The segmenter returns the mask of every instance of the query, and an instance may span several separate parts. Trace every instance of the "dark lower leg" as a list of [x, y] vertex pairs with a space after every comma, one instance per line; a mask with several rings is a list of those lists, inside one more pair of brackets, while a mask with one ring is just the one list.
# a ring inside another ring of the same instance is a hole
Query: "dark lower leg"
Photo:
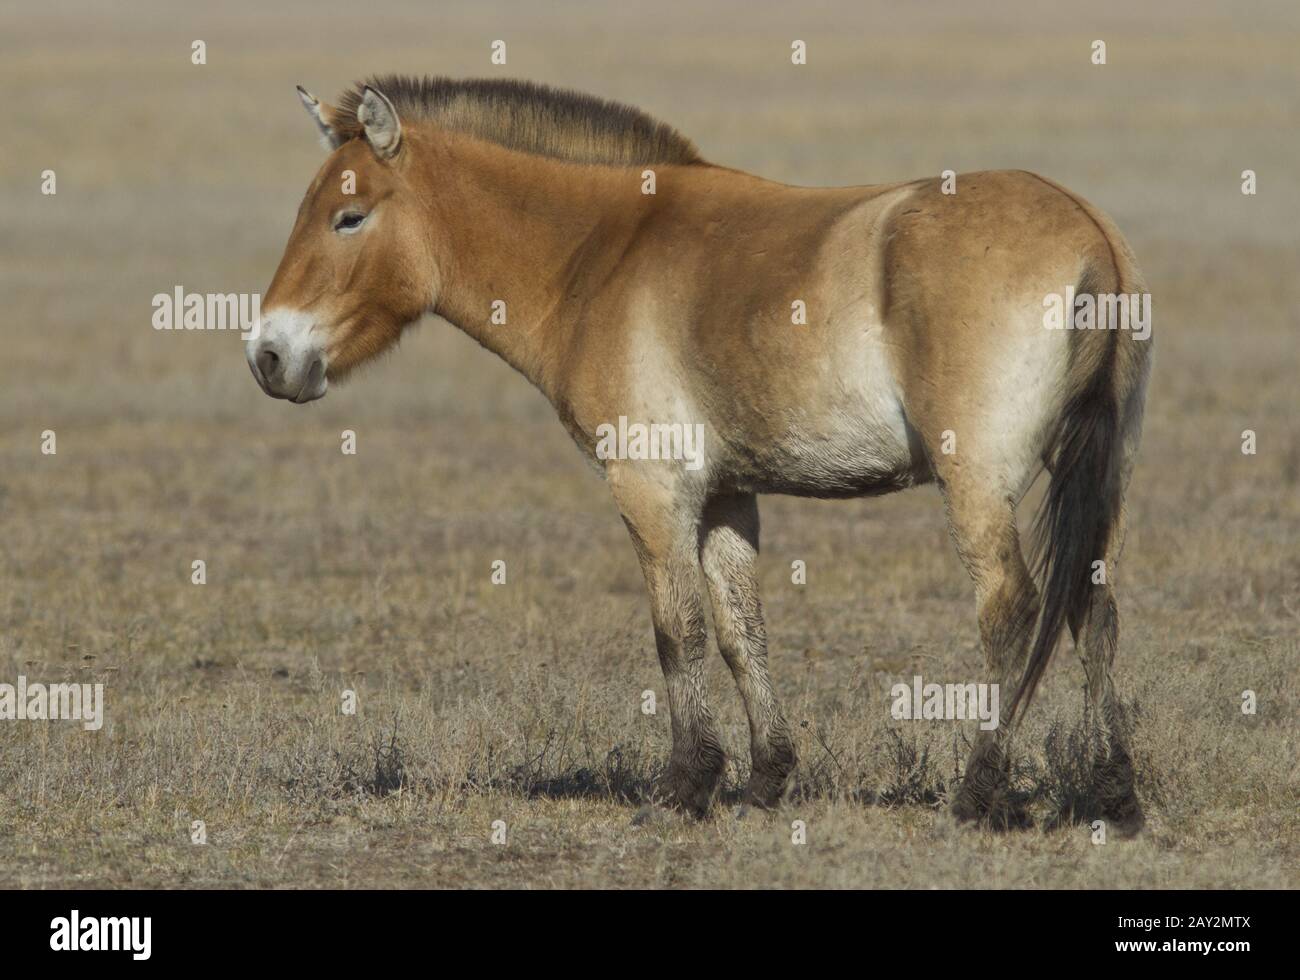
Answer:
[[1133, 767], [1128, 744], [1129, 721], [1114, 688], [1111, 673], [1118, 637], [1117, 611], [1110, 585], [1096, 586], [1086, 616], [1077, 631], [1077, 649], [1083, 664], [1087, 681], [1089, 743], [1094, 749], [1092, 787], [1102, 818], [1123, 835], [1136, 833], [1144, 823], [1144, 816], [1136, 794]]

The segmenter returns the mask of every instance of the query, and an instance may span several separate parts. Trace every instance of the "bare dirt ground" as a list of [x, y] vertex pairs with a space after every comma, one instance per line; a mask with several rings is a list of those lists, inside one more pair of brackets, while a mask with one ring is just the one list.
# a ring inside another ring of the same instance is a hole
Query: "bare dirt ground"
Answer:
[[[416, 4], [246, 4], [13, 5], [0, 14], [0, 78], [7, 97], [0, 169], [0, 341], [0, 679], [103, 682], [108, 706], [102, 731], [42, 722], [0, 721], [0, 884], [7, 886], [358, 886], [1296, 887], [1300, 837], [1297, 771], [1300, 449], [1295, 420], [1300, 251], [1300, 9], [1292, 3], [1097, 3], [1084, 15], [1035, 3], [736, 5]], [[1136, 713], [1135, 755], [1149, 827], [1137, 841], [1094, 844], [1086, 824], [1049, 825], [1079, 797], [1081, 672], [1069, 649], [1058, 652], [1019, 743], [1017, 782], [1032, 798], [1036, 827], [1009, 835], [956, 827], [944, 811], [973, 727], [890, 720], [888, 688], [919, 673], [942, 681], [980, 676], [972, 589], [949, 543], [935, 489], [842, 504], [765, 497], [762, 570], [776, 683], [800, 736], [802, 791], [777, 813], [735, 814], [748, 763], [745, 719], [720, 657], [708, 674], [732, 756], [725, 798], [711, 819], [633, 818], [669, 754], [668, 719], [639, 570], [613, 505], [538, 393], [442, 321], [421, 323], [394, 354], [310, 408], [270, 401], [255, 388], [235, 333], [158, 333], [149, 326], [155, 292], [264, 290], [320, 153], [292, 85], [330, 97], [352, 79], [378, 71], [513, 75], [625, 99], [679, 126], [713, 160], [798, 184], [878, 183], [954, 170], [1024, 167], [1052, 176], [1110, 212], [1133, 242], [1155, 294], [1156, 362], [1122, 568], [1119, 688]], [[508, 41], [508, 67], [489, 65], [489, 43]], [[789, 64], [794, 38], [809, 42], [809, 65]], [[1089, 63], [1092, 40], [1108, 41], [1108, 65]], [[358, 455], [340, 453], [341, 430], [356, 430]], [[359, 692], [358, 715], [340, 713], [343, 690]], [[57, 195], [40, 194], [42, 170], [57, 171]], [[1258, 173], [1259, 194], [1241, 194], [1242, 170]], [[193, 559], [207, 561], [207, 585], [190, 584]], [[207, 65], [190, 64], [192, 40], [207, 42]], [[40, 453], [42, 431], [57, 432], [57, 456]], [[807, 585], [790, 583], [793, 560], [807, 562]], [[493, 560], [507, 562], [507, 584], [490, 584]], [[658, 714], [641, 713], [645, 690], [659, 692]], [[1257, 433], [1258, 453], [1242, 454], [1242, 430]]]

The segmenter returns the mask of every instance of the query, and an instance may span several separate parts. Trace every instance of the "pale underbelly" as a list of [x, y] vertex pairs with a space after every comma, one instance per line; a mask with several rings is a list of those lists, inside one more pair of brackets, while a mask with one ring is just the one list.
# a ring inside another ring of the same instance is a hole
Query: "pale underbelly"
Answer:
[[836, 417], [833, 425], [805, 425], [770, 438], [765, 445], [751, 445], [736, 469], [734, 482], [739, 490], [817, 497], [849, 497], [885, 494], [930, 481], [932, 474], [918, 434], [907, 424], [900, 406], [890, 406], [885, 413]]

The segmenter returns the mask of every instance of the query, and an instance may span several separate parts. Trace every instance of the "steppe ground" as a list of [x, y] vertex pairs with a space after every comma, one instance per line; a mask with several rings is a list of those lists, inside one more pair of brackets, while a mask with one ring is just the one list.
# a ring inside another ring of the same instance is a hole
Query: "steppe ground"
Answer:
[[[1293, 3], [1125, 3], [997, 4], [587, 4], [7, 4], [0, 33], [6, 123], [0, 160], [0, 678], [105, 683], [108, 720], [97, 734], [68, 723], [0, 722], [0, 884], [7, 886], [452, 886], [1295, 887], [1298, 879], [1297, 666], [1300, 588], [1296, 340], [1300, 259], [1300, 9]], [[1137, 841], [1093, 844], [1086, 824], [1051, 819], [1080, 803], [1081, 671], [1068, 647], [1058, 652], [1019, 745], [1016, 778], [1037, 818], [1035, 829], [1006, 835], [956, 827], [944, 811], [972, 728], [889, 719], [888, 687], [917, 673], [941, 682], [980, 675], [972, 589], [950, 545], [935, 489], [852, 503], [765, 498], [762, 572], [776, 685], [799, 731], [801, 792], [777, 813], [736, 815], [748, 763], [744, 717], [721, 659], [712, 655], [708, 677], [732, 757], [723, 804], [703, 823], [663, 814], [632, 821], [669, 752], [669, 721], [638, 567], [613, 503], [538, 393], [442, 321], [419, 324], [395, 353], [307, 409], [269, 400], [255, 388], [235, 333], [157, 333], [149, 326], [155, 292], [263, 291], [321, 155], [292, 85], [330, 96], [359, 75], [384, 71], [516, 76], [575, 87], [637, 104], [693, 135], [708, 158], [790, 182], [819, 185], [894, 181], [952, 169], [1027, 168], [1055, 177], [1111, 213], [1133, 242], [1154, 292], [1158, 355], [1119, 586], [1122, 626], [1117, 682], [1136, 719], [1134, 746], [1149, 828]], [[508, 67], [489, 65], [489, 43], [508, 41]], [[790, 65], [791, 40], [808, 42], [809, 65]], [[358, 715], [340, 713], [343, 690], [359, 692]], [[1092, 40], [1108, 42], [1108, 64], [1090, 64]], [[340, 453], [341, 430], [356, 430], [359, 453]], [[190, 64], [192, 40], [207, 42], [207, 65]], [[44, 169], [57, 171], [57, 195], [39, 193]], [[1244, 169], [1258, 173], [1258, 195], [1240, 193]], [[489, 583], [493, 560], [507, 562], [507, 585]], [[207, 585], [190, 584], [194, 559], [207, 561]], [[57, 432], [57, 455], [40, 453], [42, 431]], [[794, 559], [808, 564], [807, 585], [790, 583]], [[658, 714], [641, 713], [645, 690], [658, 692]], [[1257, 433], [1257, 454], [1241, 452], [1244, 429]], [[807, 844], [792, 844], [794, 820], [806, 822]], [[205, 823], [207, 845], [191, 843], [192, 822]]]

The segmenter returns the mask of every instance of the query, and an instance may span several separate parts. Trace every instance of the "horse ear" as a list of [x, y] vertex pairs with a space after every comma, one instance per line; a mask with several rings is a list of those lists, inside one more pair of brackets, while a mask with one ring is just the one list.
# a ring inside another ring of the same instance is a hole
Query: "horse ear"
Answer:
[[328, 151], [336, 150], [342, 142], [336, 130], [330, 121], [334, 114], [334, 110], [330, 107], [323, 104], [301, 86], [297, 86], [297, 91], [301, 100], [318, 127], [321, 145]]
[[367, 140], [378, 157], [388, 159], [395, 155], [399, 148], [402, 134], [400, 122], [395, 108], [388, 98], [375, 89], [367, 86], [357, 110], [357, 118], [364, 130]]

